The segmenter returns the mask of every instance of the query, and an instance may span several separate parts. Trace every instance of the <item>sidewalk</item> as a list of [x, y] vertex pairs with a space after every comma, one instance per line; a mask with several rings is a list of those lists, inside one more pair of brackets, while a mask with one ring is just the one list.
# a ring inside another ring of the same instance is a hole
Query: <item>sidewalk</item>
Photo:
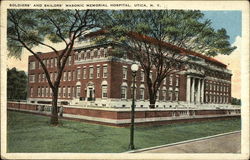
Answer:
[[222, 135], [214, 136], [189, 142], [185, 143], [181, 143], [174, 145], [168, 145], [160, 147], [156, 147], [152, 148], [139, 150], [135, 151], [135, 153], [140, 153], [138, 152], [145, 153], [240, 153], [241, 149], [241, 132], [233, 132], [231, 133]]

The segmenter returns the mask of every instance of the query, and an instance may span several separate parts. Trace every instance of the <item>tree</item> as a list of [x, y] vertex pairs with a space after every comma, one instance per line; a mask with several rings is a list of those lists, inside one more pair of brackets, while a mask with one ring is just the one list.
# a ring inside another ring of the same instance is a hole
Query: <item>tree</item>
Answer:
[[27, 80], [28, 78], [25, 72], [23, 71], [18, 71], [15, 67], [11, 69], [7, 69], [7, 98], [11, 100], [15, 99], [22, 100], [20, 99], [25, 100], [27, 96]]
[[232, 105], [241, 105], [241, 99], [236, 98], [232, 97], [231, 102]]
[[[187, 11], [181, 10], [124, 10], [122, 11], [114, 11], [109, 13], [111, 17], [108, 25], [107, 25], [109, 37], [123, 44], [127, 49], [129, 51], [133, 53], [135, 59], [139, 62], [145, 73], [147, 86], [149, 94], [150, 107], [154, 108], [157, 97], [157, 92], [162, 83], [163, 80], [171, 74], [180, 72], [180, 71], [185, 70], [189, 61], [187, 53], [197, 54], [194, 52], [199, 52], [209, 56], [215, 56], [219, 54], [229, 54], [237, 47], [231, 47], [229, 41], [229, 37], [227, 34], [225, 29], [214, 30], [211, 26], [211, 20], [203, 20], [203, 15], [200, 11], [188, 10]], [[152, 70], [156, 70], [156, 75], [154, 79], [149, 75]], [[99, 41], [107, 40], [104, 38]]]
[[[58, 109], [57, 105], [58, 95], [58, 88], [60, 84], [61, 76], [67, 60], [73, 49], [76, 40], [80, 37], [84, 40], [84, 35], [92, 29], [99, 27], [99, 21], [97, 20], [102, 20], [105, 16], [104, 12], [100, 10], [43, 10], [21, 10], [10, 9], [8, 12], [8, 24], [7, 33], [9, 56], [20, 57], [23, 49], [28, 50], [37, 60], [40, 64], [46, 76], [49, 85], [52, 90], [53, 94], [52, 101], [52, 114], [50, 123], [53, 125], [58, 125]], [[56, 80], [52, 84], [49, 73], [46, 67], [41, 58], [41, 55], [34, 51], [33, 47], [38, 45], [46, 47], [53, 51], [57, 58], [57, 75]], [[44, 43], [46, 38], [55, 43], [63, 42], [65, 47], [59, 51], [51, 45]]]

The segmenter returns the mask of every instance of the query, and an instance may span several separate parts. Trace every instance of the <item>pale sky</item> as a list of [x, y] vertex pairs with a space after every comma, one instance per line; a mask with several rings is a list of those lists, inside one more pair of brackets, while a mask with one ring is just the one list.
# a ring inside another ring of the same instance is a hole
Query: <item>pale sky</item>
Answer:
[[[203, 11], [204, 15], [205, 13], [205, 18], [209, 18], [212, 22], [212, 26], [216, 29], [224, 28], [228, 31], [227, 32], [230, 37], [230, 41], [233, 46], [237, 46], [237, 49], [228, 56], [220, 55], [216, 57], [215, 58], [227, 65], [228, 65], [228, 69], [232, 70], [233, 75], [232, 78], [232, 97], [235, 97], [240, 98], [240, 89], [241, 85], [240, 76], [240, 64], [241, 42], [241, 12], [239, 11]], [[19, 60], [12, 58], [8, 58], [7, 63], [7, 67], [10, 68], [15, 67], [19, 70], [24, 70], [26, 73], [28, 69], [28, 56], [31, 54], [26, 50], [24, 50], [22, 55], [21, 60]], [[51, 50], [45, 47], [36, 47], [33, 49], [37, 52], [51, 52]], [[59, 49], [63, 48], [62, 44], [58, 43], [60, 44], [54, 44], [53, 46], [58, 49]], [[50, 42], [45, 42], [48, 43]]]

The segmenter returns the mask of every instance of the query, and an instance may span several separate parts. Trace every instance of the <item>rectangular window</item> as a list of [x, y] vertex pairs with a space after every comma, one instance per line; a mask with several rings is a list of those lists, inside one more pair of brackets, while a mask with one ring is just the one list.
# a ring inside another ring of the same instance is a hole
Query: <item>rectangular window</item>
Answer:
[[121, 97], [122, 99], [126, 99], [127, 95], [126, 96], [127, 90], [127, 88], [126, 87], [122, 87], [121, 90]]
[[150, 70], [150, 75], [149, 76], [152, 81], [153, 75], [152, 70], [151, 72]]
[[169, 91], [169, 101], [172, 101], [173, 100], [172, 91]]
[[75, 92], [75, 87], [71, 87], [72, 89], [72, 97], [76, 97]]
[[30, 90], [30, 97], [33, 97], [33, 87], [31, 87]]
[[127, 79], [127, 66], [123, 66], [123, 72], [122, 70], [123, 74], [123, 79]]
[[107, 78], [107, 66], [103, 66], [103, 78]]
[[179, 101], [179, 92], [176, 91], [175, 94], [175, 100], [178, 101]]
[[144, 82], [144, 72], [145, 71], [141, 70], [141, 82]]
[[45, 91], [45, 87], [41, 87], [42, 93], [42, 97], [44, 97]]
[[78, 68], [77, 71], [77, 78], [79, 81], [80, 77], [80, 68]]
[[159, 89], [156, 94], [156, 99], [159, 100], [160, 99], [159, 96]]
[[166, 101], [166, 90], [162, 90], [162, 95], [163, 101]]
[[72, 65], [72, 57], [70, 56], [69, 55], [68, 60], [69, 65]]
[[94, 57], [94, 50], [90, 51], [90, 59], [93, 59]]
[[58, 66], [57, 65], [57, 58], [54, 58], [54, 67]]
[[176, 86], [179, 86], [179, 75], [176, 75]]
[[68, 71], [68, 81], [71, 81], [71, 71]]
[[63, 81], [67, 81], [67, 72], [64, 71], [63, 74]]
[[66, 89], [67, 88], [63, 87], [62, 92], [63, 97], [66, 97]]
[[169, 77], [169, 85], [173, 85], [173, 76], [172, 73]]
[[75, 71], [72, 71], [72, 80], [75, 81]]
[[68, 87], [68, 91], [67, 89], [68, 94], [68, 98], [71, 98], [71, 87]]
[[103, 86], [102, 87], [102, 98], [107, 98], [107, 86], [105, 85]]
[[91, 67], [89, 69], [89, 79], [93, 79], [94, 77], [94, 69], [95, 68]]
[[35, 75], [30, 75], [29, 77], [29, 81], [30, 83], [34, 83], [35, 81]]
[[97, 78], [100, 78], [100, 66], [97, 66]]
[[80, 86], [77, 86], [76, 91], [77, 92], [76, 95], [78, 99], [80, 96]]
[[83, 68], [83, 79], [86, 79], [87, 77], [87, 75], [86, 68]]
[[33, 62], [30, 62], [30, 70], [34, 70], [35, 68], [35, 61], [31, 61]]
[[37, 96], [40, 97], [41, 95], [40, 91], [40, 87], [38, 87], [37, 92]]
[[166, 85], [167, 78], [165, 77], [163, 80], [163, 85]]
[[46, 87], [47, 94], [46, 95], [48, 98], [50, 96], [50, 92], [49, 94], [50, 90], [50, 87]]
[[54, 75], [54, 80], [58, 79], [57, 78], [57, 72], [55, 72]]
[[140, 88], [140, 100], [144, 100], [144, 88]]
[[52, 98], [53, 94], [52, 89], [50, 87], [50, 95]]

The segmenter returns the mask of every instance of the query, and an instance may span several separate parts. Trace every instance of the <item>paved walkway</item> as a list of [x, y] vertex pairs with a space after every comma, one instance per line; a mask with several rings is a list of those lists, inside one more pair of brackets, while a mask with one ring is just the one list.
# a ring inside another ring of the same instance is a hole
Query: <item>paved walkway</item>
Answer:
[[140, 152], [147, 153], [240, 153], [241, 147], [241, 132], [237, 132], [235, 133], [229, 134], [212, 138], [195, 141], [182, 144], [179, 144], [171, 146], [163, 147], [155, 149], [152, 149], [144, 151], [140, 151]]

